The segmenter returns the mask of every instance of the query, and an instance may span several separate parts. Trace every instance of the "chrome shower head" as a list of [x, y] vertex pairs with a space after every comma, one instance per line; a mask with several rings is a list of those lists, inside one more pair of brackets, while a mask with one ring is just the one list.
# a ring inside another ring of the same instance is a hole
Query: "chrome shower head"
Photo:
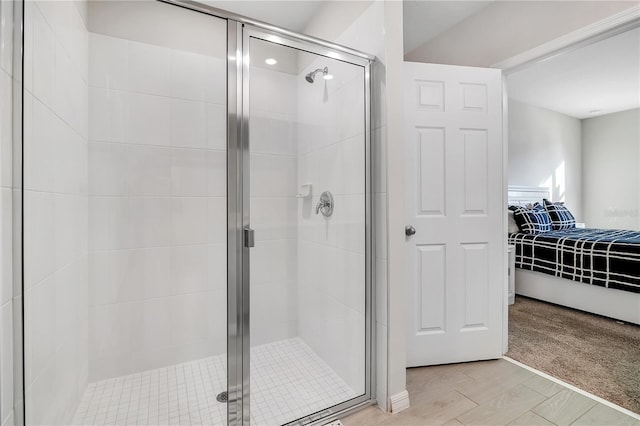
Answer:
[[306, 81], [310, 83], [314, 83], [315, 77], [316, 74], [320, 72], [322, 73], [325, 79], [329, 79], [326, 77], [331, 75], [328, 74], [328, 67], [323, 67], [325, 68], [319, 68], [309, 73], [305, 76]]

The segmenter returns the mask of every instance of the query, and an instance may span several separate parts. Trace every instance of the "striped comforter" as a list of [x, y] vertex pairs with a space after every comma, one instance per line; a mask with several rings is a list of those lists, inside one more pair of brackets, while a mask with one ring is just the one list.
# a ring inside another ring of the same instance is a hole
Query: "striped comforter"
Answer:
[[552, 231], [536, 235], [519, 233], [509, 234], [509, 243], [516, 246], [516, 267], [548, 274], [584, 283], [633, 292], [640, 293], [640, 232], [620, 230], [582, 229], [573, 229]]

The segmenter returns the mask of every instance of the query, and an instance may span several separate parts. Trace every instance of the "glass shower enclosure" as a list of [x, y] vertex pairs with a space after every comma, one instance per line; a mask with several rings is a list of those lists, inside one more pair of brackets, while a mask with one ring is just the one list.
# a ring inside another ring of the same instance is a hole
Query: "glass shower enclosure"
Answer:
[[79, 13], [74, 2], [24, 2], [24, 125], [23, 186], [24, 404], [25, 424], [231, 424], [277, 425], [321, 423], [373, 400], [372, 269], [370, 110], [370, 66], [373, 56], [240, 17], [194, 2], [168, 1], [87, 2], [87, 20], [72, 31], [59, 18]]

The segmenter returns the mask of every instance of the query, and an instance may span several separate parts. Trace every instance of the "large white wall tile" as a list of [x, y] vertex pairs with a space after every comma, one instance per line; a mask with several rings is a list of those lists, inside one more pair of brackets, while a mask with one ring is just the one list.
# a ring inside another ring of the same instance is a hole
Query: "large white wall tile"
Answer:
[[134, 91], [143, 93], [164, 96], [170, 96], [171, 92], [170, 87], [170, 50], [159, 46], [132, 41], [130, 44], [130, 55], [131, 73], [130, 77], [131, 89]]
[[12, 180], [13, 136], [13, 114], [12, 80], [11, 76], [0, 69], [0, 186], [5, 187], [12, 187]]
[[55, 54], [55, 72], [54, 95], [53, 109], [62, 119], [78, 133], [86, 138], [88, 131], [88, 103], [87, 86], [81, 75], [66, 51], [57, 44]]
[[0, 40], [4, 41], [0, 45], [0, 68], [10, 75], [12, 74], [13, 56], [13, 33], [14, 29], [13, 22], [13, 15], [14, 11], [13, 2], [2, 2], [0, 5]]
[[210, 149], [221, 150], [226, 150], [227, 148], [226, 132], [227, 120], [226, 107], [227, 106], [207, 103], [206, 108], [207, 147]]
[[91, 170], [90, 194], [100, 196], [170, 196], [171, 180], [171, 152], [169, 148], [150, 146], [139, 146], [126, 144], [95, 142], [89, 142], [89, 166]]
[[295, 239], [297, 236], [298, 220], [297, 219], [298, 204], [304, 201], [291, 197], [287, 198], [261, 197], [253, 196], [250, 200], [251, 221], [252, 227], [255, 231], [255, 237], [257, 241], [263, 240], [286, 239]]
[[129, 113], [129, 109], [127, 101], [127, 92], [108, 89], [89, 87], [89, 129], [88, 136], [90, 140], [97, 141], [104, 141], [123, 142], [127, 141], [127, 126]]
[[263, 197], [267, 196], [276, 197], [290, 197], [295, 196], [297, 189], [295, 177], [296, 175], [296, 161], [295, 157], [269, 155], [255, 154], [251, 154], [250, 158], [251, 170], [251, 194], [254, 196]]
[[90, 360], [127, 354], [133, 348], [139, 345], [143, 338], [144, 331], [139, 325], [143, 324], [144, 314], [140, 303], [122, 303], [105, 305], [93, 307], [89, 310], [89, 327], [91, 331], [89, 335]]
[[13, 342], [13, 303], [10, 301], [0, 305], [0, 419], [4, 420], [9, 417], [13, 409], [14, 397], [13, 398], [14, 387]]
[[[206, 196], [208, 193], [208, 183], [209, 175], [218, 171], [212, 168], [210, 154], [207, 150], [191, 149], [171, 149], [171, 194], [175, 196]], [[226, 165], [221, 168], [220, 172], [225, 173]], [[220, 153], [223, 157], [225, 153], [221, 151]]]
[[122, 198], [118, 197], [89, 197], [89, 250], [103, 250], [167, 246], [171, 244], [172, 226], [172, 204], [170, 198], [163, 198], [147, 197], [143, 198], [133, 197]]
[[25, 294], [25, 312], [28, 316], [24, 319], [29, 322], [29, 334], [25, 336], [26, 351], [30, 354], [27, 360], [27, 365], [30, 380], [26, 381], [27, 386], [47, 370], [46, 365], [50, 364], [55, 354], [57, 342], [56, 325], [57, 318], [56, 313], [56, 285], [57, 275], [54, 273], [37, 285], [32, 287]]
[[204, 102], [197, 102], [178, 99], [171, 99], [171, 146], [176, 147], [202, 148], [207, 148], [206, 106]]
[[219, 77], [227, 74], [227, 66], [226, 59], [211, 57], [205, 57], [205, 64], [204, 78], [205, 90], [205, 102], [222, 105], [226, 105], [227, 93], [227, 89], [226, 80]]
[[89, 306], [95, 306], [136, 301], [153, 298], [169, 296], [173, 294], [172, 269], [172, 256], [170, 247], [97, 251], [89, 254]]
[[208, 243], [227, 243], [227, 202], [226, 197], [207, 197], [207, 227]]
[[277, 72], [256, 67], [251, 67], [251, 110], [269, 111], [291, 115], [296, 113], [296, 101], [295, 90], [297, 82], [297, 76], [281, 72]]
[[28, 288], [38, 283], [55, 271], [56, 260], [54, 255], [56, 246], [55, 212], [55, 204], [54, 195], [44, 192], [24, 191], [24, 198], [24, 265], [24, 286]]
[[205, 78], [205, 72], [206, 56], [190, 52], [173, 50], [170, 53], [170, 94], [172, 97], [197, 101], [204, 101], [206, 86], [220, 84], [220, 80], [216, 80], [212, 79], [208, 81]]
[[148, 368], [155, 368], [162, 365], [190, 360], [193, 356], [202, 357], [211, 352], [220, 353], [226, 350], [226, 328], [218, 326], [226, 321], [226, 292], [202, 292], [130, 303], [99, 306], [91, 309], [90, 321], [92, 329], [105, 334], [96, 334], [103, 337], [92, 342], [91, 362], [92, 379], [96, 380]]
[[252, 249], [250, 271], [252, 285], [258, 285], [264, 283], [275, 283], [287, 281], [294, 281], [296, 278], [296, 269], [291, 261], [296, 259], [296, 254], [297, 246], [295, 240], [291, 239], [284, 240], [266, 240], [256, 241], [255, 245]]
[[53, 112], [37, 99], [26, 94], [24, 100], [24, 118], [25, 122], [24, 149], [25, 160], [24, 165], [24, 188], [45, 191], [53, 191], [53, 182], [51, 178], [54, 174], [55, 163], [51, 160], [55, 155], [55, 147], [53, 142], [54, 134], [54, 127], [56, 118]]
[[171, 139], [171, 127], [170, 123], [171, 113], [171, 100], [167, 97], [136, 93], [128, 93], [126, 101], [127, 103], [127, 114], [125, 118], [126, 138], [126, 142], [137, 144], [169, 146]]
[[13, 233], [12, 206], [12, 189], [0, 187], [0, 305], [10, 301], [13, 295], [13, 264]]
[[375, 211], [374, 222], [375, 237], [374, 245], [375, 257], [382, 259], [387, 259], [387, 203], [387, 197], [386, 193], [376, 193], [374, 196], [374, 213]]
[[32, 7], [28, 10], [32, 11], [31, 23], [33, 34], [32, 66], [29, 72], [32, 76], [33, 82], [33, 93], [41, 102], [52, 104], [54, 99], [55, 81], [55, 75], [56, 45], [53, 31], [43, 16], [38, 6], [32, 3]]
[[251, 118], [250, 133], [251, 152], [256, 153], [264, 153], [280, 155], [296, 155], [297, 151], [297, 145], [295, 137], [296, 126], [293, 117], [288, 115], [257, 110], [253, 113]]
[[365, 139], [364, 134], [360, 134], [345, 140], [340, 143], [342, 152], [342, 181], [337, 185], [336, 193], [341, 194], [363, 194], [365, 191], [365, 161], [366, 157], [365, 144]]
[[252, 319], [251, 326], [252, 346], [260, 345], [297, 336], [297, 313], [295, 308], [297, 302], [295, 282], [289, 282], [287, 283], [272, 285], [259, 285], [252, 288], [252, 294], [251, 307]]
[[129, 47], [130, 43], [126, 40], [94, 33], [89, 33], [89, 86], [101, 88], [127, 90], [130, 85], [130, 56]]
[[[209, 255], [210, 253], [208, 245], [191, 245], [189, 246], [175, 246], [171, 248], [171, 262], [172, 266], [170, 275], [171, 281], [175, 289], [173, 294], [183, 294], [196, 293], [215, 290], [226, 290], [221, 286], [215, 286], [219, 288], [213, 288], [213, 282], [209, 280], [208, 269]], [[211, 261], [215, 262], [217, 261], [211, 258]]]
[[172, 221], [172, 237], [171, 242], [176, 245], [197, 244], [203, 244], [207, 243], [207, 225], [209, 221], [207, 206], [207, 198], [201, 197], [176, 197], [171, 199]]

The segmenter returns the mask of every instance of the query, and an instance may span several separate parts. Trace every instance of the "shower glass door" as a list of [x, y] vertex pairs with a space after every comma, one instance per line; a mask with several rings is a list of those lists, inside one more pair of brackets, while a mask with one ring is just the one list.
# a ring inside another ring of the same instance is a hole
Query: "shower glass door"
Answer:
[[257, 425], [285, 424], [301, 420], [305, 422], [327, 417], [335, 412], [369, 398], [370, 332], [369, 252], [368, 139], [368, 62], [270, 33], [245, 27], [243, 77], [244, 86], [243, 123], [244, 172], [249, 175], [244, 197], [245, 222], [250, 267], [244, 278], [245, 299], [250, 303], [249, 326], [250, 358], [250, 422]]
[[226, 263], [227, 169], [227, 20], [157, 1], [25, 2], [24, 7], [24, 112], [23, 203], [24, 396], [26, 425], [165, 424], [227, 424], [227, 405], [215, 397], [227, 390], [227, 276]]

